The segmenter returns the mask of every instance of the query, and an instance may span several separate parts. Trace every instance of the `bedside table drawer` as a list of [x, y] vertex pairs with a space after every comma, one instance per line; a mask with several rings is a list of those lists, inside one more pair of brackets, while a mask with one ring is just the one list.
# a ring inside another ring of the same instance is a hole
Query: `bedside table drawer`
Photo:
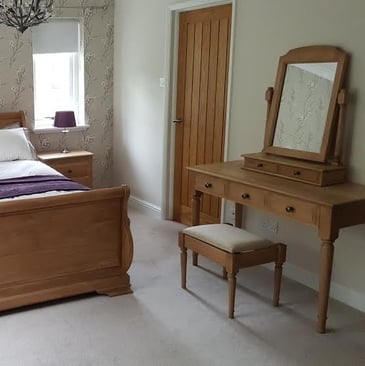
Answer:
[[90, 176], [85, 176], [83, 177], [72, 177], [72, 178], [70, 177], [72, 180], [78, 183], [86, 186], [91, 188], [92, 187], [91, 180]]
[[65, 176], [79, 183], [87, 186], [92, 187], [92, 164], [93, 154], [89, 152], [80, 150], [76, 150], [66, 154], [55, 152], [51, 152], [38, 154], [40, 160], [59, 172]]
[[89, 166], [83, 162], [74, 162], [74, 161], [66, 164], [58, 162], [50, 162], [50, 166], [58, 171], [62, 174], [72, 179], [73, 178], [78, 177], [87, 176], [90, 174], [89, 170]]

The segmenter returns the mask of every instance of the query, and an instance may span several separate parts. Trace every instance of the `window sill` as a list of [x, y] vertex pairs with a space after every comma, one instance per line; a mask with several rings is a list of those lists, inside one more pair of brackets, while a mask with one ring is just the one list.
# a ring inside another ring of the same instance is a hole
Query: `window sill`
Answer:
[[[62, 128], [54, 127], [40, 127], [36, 128], [33, 128], [32, 130], [34, 134], [45, 134], [56, 133], [60, 133], [64, 130]], [[67, 128], [69, 132], [75, 132], [87, 130], [90, 126], [91, 125], [81, 125], [83, 126], [79, 126]]]

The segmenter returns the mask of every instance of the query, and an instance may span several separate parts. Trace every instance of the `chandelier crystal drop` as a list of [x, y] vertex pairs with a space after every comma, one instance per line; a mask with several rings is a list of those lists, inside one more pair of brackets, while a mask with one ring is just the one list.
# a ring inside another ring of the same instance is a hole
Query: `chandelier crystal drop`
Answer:
[[35, 26], [46, 21], [50, 17], [52, 16], [53, 6], [54, 0], [0, 0], [0, 23], [15, 28], [22, 33], [30, 27]]

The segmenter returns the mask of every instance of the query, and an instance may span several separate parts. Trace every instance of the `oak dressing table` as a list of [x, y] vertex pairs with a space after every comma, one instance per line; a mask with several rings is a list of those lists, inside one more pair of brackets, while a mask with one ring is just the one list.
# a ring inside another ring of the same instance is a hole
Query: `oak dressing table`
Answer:
[[241, 161], [230, 161], [230, 162], [202, 165], [188, 168], [191, 174], [194, 190], [192, 202], [192, 225], [199, 225], [200, 207], [202, 194], [208, 194], [234, 201], [237, 209], [236, 224], [240, 224], [242, 209], [242, 205], [259, 209], [274, 215], [286, 217], [297, 221], [303, 224], [314, 226], [318, 228], [318, 234], [321, 240], [320, 263], [320, 278], [318, 298], [318, 322], [317, 329], [320, 334], [325, 332], [334, 249], [334, 242], [338, 236], [340, 228], [365, 223], [365, 186], [351, 183], [338, 184], [325, 187], [320, 187], [264, 174], [241, 169]]
[[335, 241], [341, 228], [365, 223], [365, 186], [345, 182], [345, 166], [341, 163], [343, 133], [345, 120], [346, 92], [344, 88], [345, 71], [348, 61], [348, 54], [342, 50], [332, 46], [310, 46], [291, 50], [280, 58], [275, 88], [269, 88], [266, 94], [267, 106], [267, 121], [263, 152], [243, 155], [243, 160], [201, 165], [188, 167], [192, 185], [192, 225], [199, 225], [202, 194], [208, 194], [236, 202], [236, 225], [240, 226], [242, 222], [242, 207], [246, 206], [291, 219], [303, 224], [317, 227], [321, 241], [320, 260], [320, 277], [318, 293], [318, 320], [317, 329], [319, 333], [325, 333]]

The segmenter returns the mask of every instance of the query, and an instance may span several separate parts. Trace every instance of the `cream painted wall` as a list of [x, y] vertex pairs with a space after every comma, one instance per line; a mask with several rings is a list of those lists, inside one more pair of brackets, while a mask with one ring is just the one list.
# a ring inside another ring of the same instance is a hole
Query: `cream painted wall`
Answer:
[[156, 1], [122, 1], [115, 2], [115, 34], [117, 38], [115, 45], [115, 63], [114, 116], [114, 156], [115, 160], [114, 177], [115, 183], [126, 182], [131, 186], [133, 196], [148, 203], [153, 206], [159, 207], [161, 202], [162, 168], [163, 125], [164, 105], [163, 101], [164, 89], [159, 86], [159, 79], [164, 75], [165, 43], [167, 7], [168, 0]]
[[[345, 144], [346, 160], [350, 169], [350, 179], [365, 184], [365, 167], [362, 160], [365, 155], [365, 145], [362, 140], [365, 133], [364, 117], [365, 113], [365, 51], [362, 33], [365, 10], [365, 2], [357, 0], [278, 0], [274, 1], [260, 0], [237, 0], [233, 60], [233, 73], [231, 97], [230, 125], [228, 139], [228, 159], [238, 159], [241, 153], [259, 151], [263, 144], [266, 107], [264, 97], [266, 88], [273, 85], [279, 56], [291, 48], [313, 44], [326, 44], [340, 46], [352, 54], [349, 77], [349, 87], [352, 96], [348, 116], [348, 130]], [[163, 90], [159, 86], [159, 78], [163, 76], [165, 68], [165, 44], [167, 40], [167, 7], [171, 4], [184, 2], [167, 0], [140, 0], [136, 1], [120, 0], [115, 3], [115, 84], [114, 158], [115, 183], [127, 182], [131, 187], [132, 195], [157, 211], [161, 207], [163, 178], [163, 155], [164, 105]], [[365, 311], [365, 273], [363, 263], [365, 256], [365, 224], [342, 230], [336, 245], [332, 292], [335, 297]], [[247, 225], [254, 232], [288, 243], [289, 249], [286, 274], [308, 285], [317, 287], [319, 242], [315, 229], [279, 219], [279, 230], [277, 235], [266, 232], [260, 226], [266, 216], [256, 211], [249, 211]]]

